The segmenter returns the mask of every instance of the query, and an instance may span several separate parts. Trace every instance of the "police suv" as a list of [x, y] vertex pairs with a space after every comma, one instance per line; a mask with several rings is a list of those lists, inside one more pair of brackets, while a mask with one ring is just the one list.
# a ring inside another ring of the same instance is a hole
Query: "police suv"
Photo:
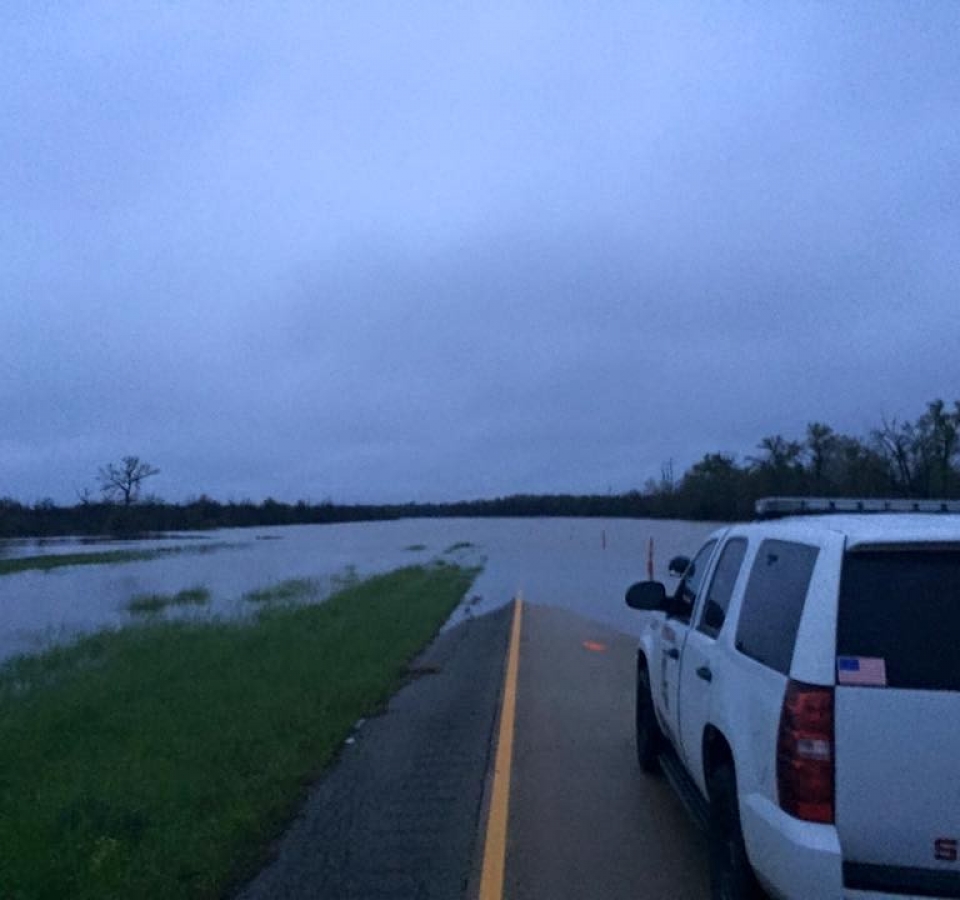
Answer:
[[757, 502], [759, 521], [718, 529], [690, 560], [678, 556], [670, 569], [683, 575], [672, 597], [660, 581], [639, 582], [627, 591], [626, 604], [644, 612], [637, 662], [636, 736], [639, 764], [647, 773], [661, 769], [708, 834], [713, 898], [773, 897], [794, 900], [925, 897], [960, 899], [960, 516], [957, 502], [773, 498]]

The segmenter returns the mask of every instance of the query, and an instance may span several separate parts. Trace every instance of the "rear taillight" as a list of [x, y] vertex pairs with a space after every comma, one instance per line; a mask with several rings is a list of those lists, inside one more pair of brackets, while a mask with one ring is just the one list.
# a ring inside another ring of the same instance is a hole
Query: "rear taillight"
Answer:
[[834, 693], [832, 688], [789, 681], [783, 703], [777, 745], [777, 771], [780, 808], [794, 817], [811, 822], [830, 823], [834, 822]]

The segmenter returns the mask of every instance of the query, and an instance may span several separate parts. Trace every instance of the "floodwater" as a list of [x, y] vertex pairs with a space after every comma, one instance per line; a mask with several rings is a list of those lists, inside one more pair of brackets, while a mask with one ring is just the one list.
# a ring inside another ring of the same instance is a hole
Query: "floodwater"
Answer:
[[415, 519], [385, 522], [221, 530], [199, 534], [176, 534], [147, 541], [90, 544], [79, 539], [0, 542], [0, 557], [182, 546], [184, 551], [147, 561], [68, 567], [0, 576], [0, 659], [31, 652], [99, 629], [121, 627], [145, 619], [126, 610], [133, 596], [152, 593], [170, 594], [201, 585], [211, 592], [211, 602], [202, 608], [169, 608], [158, 615], [165, 617], [239, 617], [253, 613], [259, 606], [243, 599], [244, 593], [292, 578], [317, 580], [323, 598], [347, 577], [371, 575], [403, 566], [442, 559], [467, 565], [483, 563], [485, 568], [448, 624], [493, 610], [519, 593], [528, 601], [564, 607], [630, 634], [636, 633], [636, 617], [622, 602], [626, 587], [645, 576], [649, 543], [653, 539], [655, 578], [667, 580], [666, 564], [674, 554], [693, 554], [715, 523], [617, 519], [538, 518], [534, 519]]

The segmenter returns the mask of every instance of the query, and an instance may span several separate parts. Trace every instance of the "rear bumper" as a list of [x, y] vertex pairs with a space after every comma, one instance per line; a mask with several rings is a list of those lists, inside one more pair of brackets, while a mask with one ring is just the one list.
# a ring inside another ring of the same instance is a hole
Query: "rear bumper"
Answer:
[[741, 826], [748, 855], [755, 871], [765, 889], [778, 900], [903, 900], [950, 898], [960, 898], [960, 872], [912, 869], [872, 865], [843, 864], [838, 835], [835, 826], [804, 822], [789, 816], [767, 798], [754, 794], [740, 797]]
[[841, 848], [835, 826], [800, 821], [788, 815], [767, 798], [757, 794], [740, 796], [741, 823], [747, 852], [752, 865], [765, 889], [779, 900], [844, 900]]
[[952, 899], [960, 897], [960, 873], [953, 868], [930, 869], [869, 864], [846, 863], [844, 867], [844, 878], [849, 898], [905, 898], [915, 897]]
[[864, 891], [847, 888], [843, 894], [843, 900], [942, 900], [941, 895], [911, 894], [898, 893], [894, 894], [885, 892], [871, 891]]

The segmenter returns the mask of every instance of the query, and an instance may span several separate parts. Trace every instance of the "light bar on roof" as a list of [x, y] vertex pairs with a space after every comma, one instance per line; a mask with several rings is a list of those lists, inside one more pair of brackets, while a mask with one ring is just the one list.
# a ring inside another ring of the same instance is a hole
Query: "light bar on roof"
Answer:
[[872, 513], [895, 512], [947, 513], [960, 513], [960, 500], [928, 499], [838, 498], [806, 497], [767, 497], [756, 500], [755, 509], [758, 518], [770, 518], [793, 515], [835, 513]]

